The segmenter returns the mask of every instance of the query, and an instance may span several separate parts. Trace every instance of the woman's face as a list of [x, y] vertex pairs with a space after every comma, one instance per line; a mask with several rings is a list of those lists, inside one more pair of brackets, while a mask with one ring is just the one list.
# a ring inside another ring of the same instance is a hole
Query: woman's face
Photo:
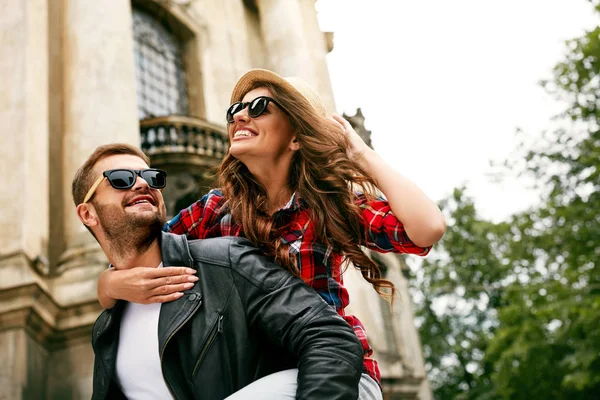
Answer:
[[[234, 115], [234, 122], [229, 124], [228, 131], [230, 143], [230, 153], [249, 167], [254, 163], [281, 164], [282, 160], [285, 164], [289, 158], [290, 165], [293, 154], [299, 147], [289, 119], [286, 113], [272, 102], [269, 103], [265, 111], [260, 115], [254, 118], [250, 117], [248, 113], [248, 106]], [[249, 92], [243, 97], [242, 102], [250, 102], [260, 96], [273, 97], [267, 88], [259, 87]]]

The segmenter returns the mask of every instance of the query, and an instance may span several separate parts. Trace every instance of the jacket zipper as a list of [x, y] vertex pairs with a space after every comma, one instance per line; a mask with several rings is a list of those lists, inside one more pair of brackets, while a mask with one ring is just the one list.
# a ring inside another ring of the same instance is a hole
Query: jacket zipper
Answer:
[[202, 301], [198, 301], [198, 303], [192, 308], [187, 316], [176, 328], [169, 336], [166, 340], [161, 350], [160, 358], [161, 370], [164, 380], [173, 398], [173, 399], [177, 399], [168, 381], [164, 375], [164, 371], [162, 371], [163, 360], [164, 352], [169, 342], [172, 338], [180, 329], [184, 325], [191, 319], [195, 312], [202, 303]]
[[216, 338], [218, 333], [223, 333], [223, 315], [219, 315], [218, 321], [216, 325], [211, 328], [211, 333], [207, 341], [201, 350], [200, 355], [196, 363], [191, 376], [195, 376], [198, 368], [211, 345]]

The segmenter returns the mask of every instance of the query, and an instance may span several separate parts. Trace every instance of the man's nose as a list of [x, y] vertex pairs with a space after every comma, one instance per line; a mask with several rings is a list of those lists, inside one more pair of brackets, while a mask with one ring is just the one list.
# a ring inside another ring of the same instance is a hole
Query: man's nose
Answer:
[[136, 174], [136, 180], [131, 190], [135, 191], [138, 190], [146, 190], [150, 189], [150, 186], [149, 186], [147, 181], [142, 178], [139, 174]]

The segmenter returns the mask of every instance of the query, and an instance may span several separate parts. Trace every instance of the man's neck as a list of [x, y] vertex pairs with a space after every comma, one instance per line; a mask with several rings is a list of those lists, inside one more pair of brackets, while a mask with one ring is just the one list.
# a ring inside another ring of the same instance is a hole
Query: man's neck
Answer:
[[141, 248], [134, 248], [127, 250], [115, 251], [115, 248], [109, 245], [109, 247], [105, 252], [111, 264], [118, 270], [128, 269], [136, 267], [158, 267], [162, 261], [162, 258], [160, 246], [158, 239], [156, 239], [148, 246], [144, 246]]

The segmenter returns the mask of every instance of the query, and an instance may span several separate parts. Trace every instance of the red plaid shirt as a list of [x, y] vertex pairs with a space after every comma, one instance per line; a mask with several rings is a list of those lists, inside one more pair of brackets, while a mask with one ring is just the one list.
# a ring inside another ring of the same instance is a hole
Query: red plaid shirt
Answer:
[[[345, 314], [344, 309], [349, 303], [348, 293], [343, 284], [341, 269], [343, 258], [341, 254], [334, 252], [330, 246], [317, 242], [309, 211], [304, 202], [294, 194], [287, 205], [277, 211], [277, 218], [285, 218], [290, 229], [282, 234], [283, 243], [289, 244], [289, 250], [295, 257], [301, 278], [318, 292], [353, 328], [363, 347], [364, 353], [364, 371], [379, 383], [380, 373], [377, 362], [371, 358], [373, 351], [368, 342], [364, 326], [355, 316]], [[241, 226], [232, 222], [231, 215], [220, 190], [212, 190], [198, 201], [182, 211], [165, 225], [165, 230], [178, 234], [185, 234], [190, 238], [198, 239], [225, 236], [242, 236]], [[394, 216], [387, 201], [381, 197], [369, 202], [363, 194], [357, 194], [356, 201], [363, 213], [362, 223], [367, 240], [366, 247], [379, 252], [393, 252], [426, 255], [430, 248], [423, 248], [415, 245], [407, 236], [402, 223]]]

